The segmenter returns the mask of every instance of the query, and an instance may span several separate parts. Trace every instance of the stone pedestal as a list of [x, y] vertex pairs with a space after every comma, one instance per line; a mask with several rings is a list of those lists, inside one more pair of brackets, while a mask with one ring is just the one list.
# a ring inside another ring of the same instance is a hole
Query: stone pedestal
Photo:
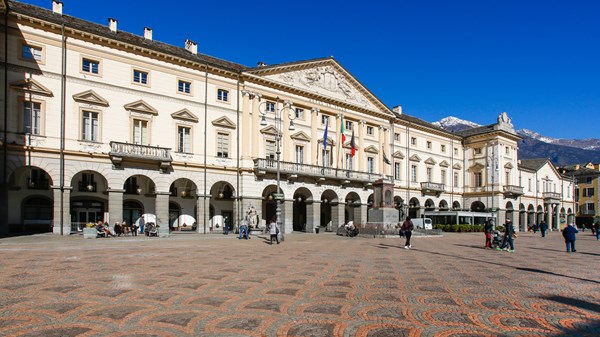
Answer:
[[378, 209], [371, 209], [368, 211], [369, 221], [371, 223], [378, 223], [389, 224], [396, 225], [399, 221], [399, 214], [397, 210], [393, 208], [382, 208]]

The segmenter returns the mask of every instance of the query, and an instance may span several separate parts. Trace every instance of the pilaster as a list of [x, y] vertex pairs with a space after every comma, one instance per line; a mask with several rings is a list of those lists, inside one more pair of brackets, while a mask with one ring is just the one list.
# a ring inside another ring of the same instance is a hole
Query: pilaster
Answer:
[[108, 202], [109, 222], [112, 226], [117, 222], [121, 223], [124, 220], [122, 219], [123, 213], [123, 195], [126, 190], [120, 189], [108, 189]]
[[158, 192], [157, 190], [156, 195], [155, 207], [156, 211], [156, 223], [159, 227], [158, 233], [160, 237], [167, 237], [170, 235], [169, 230], [169, 202], [170, 192]]
[[320, 226], [320, 217], [321, 203], [319, 202], [311, 202], [313, 203], [307, 205], [306, 210], [307, 210], [306, 219], [307, 217], [306, 232], [309, 233], [314, 233], [314, 229]]
[[319, 165], [318, 158], [319, 158], [318, 125], [320, 125], [318, 118], [319, 112], [319, 108], [312, 108], [311, 111], [311, 153], [311, 157], [310, 164], [315, 165]]
[[[54, 212], [53, 234], [61, 234], [61, 226], [60, 222], [61, 214], [62, 209], [62, 235], [70, 235], [71, 230], [70, 197], [72, 187], [64, 187], [61, 192], [61, 188], [58, 186], [52, 186], [54, 199], [54, 205], [53, 214]], [[61, 195], [62, 193], [62, 201], [62, 205], [61, 202]]]
[[345, 203], [341, 202], [336, 205], [331, 205], [332, 211], [332, 225], [331, 230], [335, 232], [337, 232], [338, 228], [342, 225], [344, 224], [345, 218], [344, 220], [345, 212]]

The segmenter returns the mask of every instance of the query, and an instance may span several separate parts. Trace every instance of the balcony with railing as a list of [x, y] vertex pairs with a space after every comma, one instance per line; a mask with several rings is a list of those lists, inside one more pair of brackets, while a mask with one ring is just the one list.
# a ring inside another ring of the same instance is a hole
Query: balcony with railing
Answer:
[[561, 195], [560, 193], [552, 192], [543, 192], [542, 194], [544, 201], [544, 203], [560, 203], [561, 199]]
[[158, 163], [161, 170], [165, 170], [169, 168], [172, 162], [172, 158], [170, 153], [171, 149], [162, 147], [136, 144], [117, 142], [113, 141], [110, 142], [111, 150], [109, 153], [111, 160], [116, 168], [120, 168], [124, 160], [150, 162]]
[[[336, 168], [280, 161], [280, 173], [285, 176], [289, 180], [293, 180], [302, 177], [310, 177], [319, 180], [323, 180], [327, 179], [336, 180], [343, 184], [358, 183], [366, 185], [376, 180], [383, 178], [391, 180], [391, 176], [384, 175]], [[254, 160], [255, 174], [262, 176], [268, 174], [275, 174], [277, 171], [277, 161], [272, 159], [264, 159], [260, 158]]]
[[434, 195], [438, 196], [445, 191], [445, 185], [440, 183], [428, 182], [421, 182], [421, 191], [423, 196], [428, 195]]
[[524, 194], [524, 188], [520, 186], [512, 185], [505, 185], [503, 188], [503, 193], [506, 199], [507, 198], [513, 198], [515, 199]]
[[596, 213], [596, 211], [592, 209], [580, 209], [579, 211], [580, 215], [591, 216], [595, 215]]

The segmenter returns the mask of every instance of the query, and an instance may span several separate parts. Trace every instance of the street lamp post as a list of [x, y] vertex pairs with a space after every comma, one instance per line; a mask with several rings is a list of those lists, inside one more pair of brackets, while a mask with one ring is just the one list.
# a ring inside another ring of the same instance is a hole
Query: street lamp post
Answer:
[[[492, 194], [491, 207], [492, 218], [494, 218], [495, 211], [494, 206], [494, 196], [495, 196], [494, 192], [495, 178], [496, 172], [498, 172], [498, 157], [497, 159], [492, 151], [492, 156], [487, 156], [487, 168], [490, 170], [491, 174], [491, 189]], [[496, 222], [496, 218], [495, 221], [493, 222]]]
[[283, 128], [283, 112], [287, 110], [290, 123], [288, 130], [292, 131], [295, 130], [293, 121], [296, 117], [292, 107], [292, 102], [288, 100], [283, 101], [283, 106], [279, 109], [280, 98], [276, 96], [276, 103], [267, 101], [260, 103], [258, 109], [261, 116], [260, 125], [264, 127], [268, 125], [266, 117], [269, 112], [273, 112], [275, 114], [274, 125], [276, 132], [276, 172], [277, 192], [275, 196], [276, 206], [276, 222], [283, 238], [284, 231], [281, 220], [281, 200], [283, 196], [280, 189], [280, 177], [281, 143]]

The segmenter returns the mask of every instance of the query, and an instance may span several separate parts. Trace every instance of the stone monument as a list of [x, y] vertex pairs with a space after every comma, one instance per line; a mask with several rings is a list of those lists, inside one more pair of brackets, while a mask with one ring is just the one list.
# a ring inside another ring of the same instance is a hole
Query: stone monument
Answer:
[[369, 219], [371, 223], [378, 223], [391, 224], [395, 225], [399, 220], [399, 212], [394, 206], [393, 199], [394, 201], [394, 183], [380, 179], [373, 183], [374, 191], [373, 206], [368, 212]]

